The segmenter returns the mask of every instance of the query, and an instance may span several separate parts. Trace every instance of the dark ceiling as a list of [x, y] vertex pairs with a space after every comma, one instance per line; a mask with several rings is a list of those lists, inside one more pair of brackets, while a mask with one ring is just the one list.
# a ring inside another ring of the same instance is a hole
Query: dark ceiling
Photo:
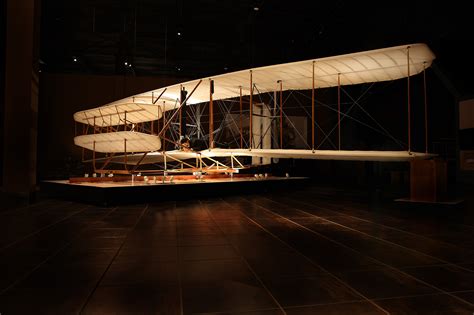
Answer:
[[[471, 62], [473, 37], [469, 14], [466, 5], [440, 4], [430, 1], [414, 1], [380, 2], [379, 6], [359, 1], [305, 1], [255, 0], [226, 1], [206, 0], [195, 1], [177, 0], [90, 0], [82, 1], [42, 0], [42, 19], [41, 66], [43, 71], [69, 73], [148, 75], [168, 75], [188, 77], [196, 77], [264, 65], [326, 56], [416, 42], [425, 42], [435, 51], [440, 65], [454, 78], [462, 76], [465, 70], [474, 70]], [[464, 77], [457, 84], [464, 90], [468, 85]]]

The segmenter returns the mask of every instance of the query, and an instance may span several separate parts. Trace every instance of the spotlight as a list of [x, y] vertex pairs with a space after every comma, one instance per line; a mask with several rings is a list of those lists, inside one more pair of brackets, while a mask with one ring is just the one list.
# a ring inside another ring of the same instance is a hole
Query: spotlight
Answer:
[[77, 62], [79, 60], [75, 57], [73, 57], [73, 62]]
[[128, 64], [128, 62], [124, 62], [124, 65], [127, 66]]
[[255, 11], [259, 11], [259, 7], [256, 6], [252, 9]]
[[177, 35], [180, 36], [181, 36], [181, 32], [177, 32]]

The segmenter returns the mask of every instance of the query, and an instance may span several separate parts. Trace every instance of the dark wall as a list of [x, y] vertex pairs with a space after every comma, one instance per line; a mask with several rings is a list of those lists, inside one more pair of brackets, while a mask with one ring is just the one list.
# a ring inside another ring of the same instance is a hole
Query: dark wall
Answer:
[[81, 167], [82, 150], [74, 145], [73, 141], [75, 130], [73, 114], [78, 111], [92, 108], [132, 95], [176, 83], [176, 78], [166, 77], [99, 76], [95, 75], [75, 75], [42, 73], [41, 78], [38, 151], [38, 169], [39, 179], [66, 178]]

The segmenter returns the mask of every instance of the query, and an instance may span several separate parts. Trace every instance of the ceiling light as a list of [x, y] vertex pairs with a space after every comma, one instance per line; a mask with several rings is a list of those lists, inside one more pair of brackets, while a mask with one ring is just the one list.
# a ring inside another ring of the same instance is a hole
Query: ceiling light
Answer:
[[259, 11], [259, 6], [258, 8], [257, 6], [253, 8], [255, 12], [256, 11]]
[[77, 62], [78, 61], [76, 57], [73, 57], [73, 62]]

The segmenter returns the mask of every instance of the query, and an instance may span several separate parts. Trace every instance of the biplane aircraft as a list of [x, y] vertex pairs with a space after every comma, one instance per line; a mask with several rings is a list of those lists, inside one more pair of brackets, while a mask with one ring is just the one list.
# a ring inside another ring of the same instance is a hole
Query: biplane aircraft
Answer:
[[[410, 161], [416, 159], [429, 159], [435, 155], [424, 152], [412, 152], [410, 130], [410, 77], [424, 72], [436, 57], [426, 44], [412, 44], [343, 55], [268, 66], [238, 71], [190, 81], [161, 88], [129, 97], [95, 108], [81, 111], [74, 114], [75, 125], [82, 124], [82, 133], [75, 136], [74, 143], [83, 148], [83, 160], [91, 162], [96, 173], [113, 174], [155, 173], [160, 174], [173, 172], [206, 174], [219, 173], [231, 174], [255, 164], [265, 164], [276, 158], [371, 161]], [[339, 93], [340, 86], [404, 79], [408, 79], [408, 145], [400, 151], [385, 151], [341, 150], [340, 130], [341, 120], [349, 116], [340, 110], [340, 98], [338, 96], [337, 123], [333, 130], [338, 133], [338, 140], [334, 150], [322, 150], [314, 134], [324, 131], [319, 127], [315, 104], [315, 90], [322, 88], [337, 88]], [[285, 149], [283, 122], [286, 118], [284, 104], [283, 91], [311, 91], [311, 108], [308, 112], [311, 132], [306, 149]], [[233, 126], [235, 141], [231, 146], [223, 147], [217, 139], [227, 123]], [[229, 107], [238, 108], [231, 120], [223, 119], [215, 129], [215, 118], [216, 104], [229, 115]], [[270, 95], [271, 102], [261, 103], [257, 97], [265, 93]], [[84, 150], [92, 151], [92, 158], [86, 160]], [[244, 127], [242, 122], [245, 118], [249, 125]], [[252, 162], [244, 163], [245, 159]]]

